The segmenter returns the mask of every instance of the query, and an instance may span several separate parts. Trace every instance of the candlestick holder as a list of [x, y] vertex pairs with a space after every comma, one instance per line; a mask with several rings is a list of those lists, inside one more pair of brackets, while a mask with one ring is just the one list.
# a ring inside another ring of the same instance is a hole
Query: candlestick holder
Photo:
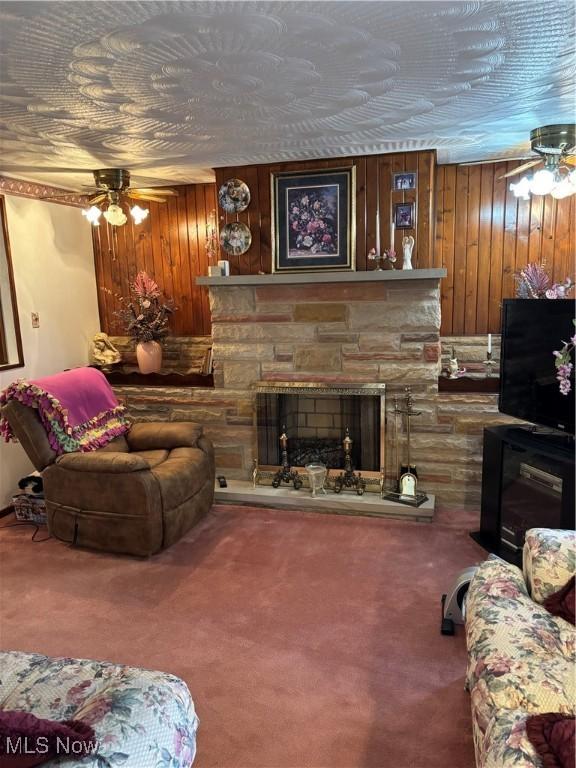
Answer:
[[492, 352], [488, 350], [486, 359], [484, 363], [486, 370], [486, 376], [491, 378], [492, 372], [492, 368], [497, 364], [496, 361], [492, 360]]
[[376, 266], [375, 271], [383, 271], [393, 269], [395, 269], [394, 264], [396, 261], [396, 255], [393, 249], [386, 249], [381, 253], [374, 248], [372, 248], [368, 254], [368, 259], [375, 262]]

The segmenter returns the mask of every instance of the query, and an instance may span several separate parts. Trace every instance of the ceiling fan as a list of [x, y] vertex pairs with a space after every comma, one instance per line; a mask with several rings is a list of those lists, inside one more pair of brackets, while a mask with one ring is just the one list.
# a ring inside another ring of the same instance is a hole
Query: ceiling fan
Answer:
[[[122, 203], [127, 199], [138, 201], [149, 201], [161, 203], [165, 203], [167, 198], [177, 196], [178, 192], [169, 188], [130, 188], [130, 172], [125, 169], [99, 169], [93, 171], [95, 185], [88, 201], [89, 208], [82, 213], [96, 227], [99, 223], [99, 217], [103, 214], [108, 223], [114, 226], [120, 226], [126, 223], [127, 217], [122, 207]], [[136, 224], [140, 223], [148, 216], [148, 209], [142, 208], [136, 204], [130, 208], [130, 213]], [[106, 203], [108, 204], [105, 210], [101, 207]]]
[[[105, 168], [91, 171], [95, 182], [91, 185], [84, 185], [79, 193], [84, 197], [88, 197], [88, 207], [83, 213], [90, 222], [97, 227], [99, 218], [103, 214], [107, 221], [114, 226], [120, 226], [126, 223], [127, 218], [122, 206], [132, 200], [165, 203], [168, 197], [178, 197], [178, 192], [172, 188], [162, 187], [130, 187], [130, 171], [126, 169], [112, 168]], [[78, 174], [87, 173], [86, 169], [58, 168], [36, 168], [9, 167], [8, 170], [15, 171], [50, 173], [67, 173]], [[137, 224], [144, 220], [148, 214], [148, 210], [136, 204], [130, 208], [130, 213]], [[49, 195], [40, 199], [53, 200], [62, 197], [67, 197], [72, 193], [68, 192], [62, 195]]]
[[532, 159], [500, 177], [501, 178], [508, 178], [540, 165], [545, 169], [552, 171], [558, 171], [567, 166], [576, 166], [576, 124], [560, 124], [546, 126], [534, 129], [530, 132], [531, 149], [539, 155], [537, 158]]
[[[530, 200], [530, 194], [537, 195], [551, 194], [556, 200], [576, 194], [576, 124], [554, 124], [533, 129], [530, 134], [531, 150], [539, 156], [533, 157], [512, 170], [498, 177], [500, 179], [511, 178], [532, 168], [536, 169], [533, 175], [524, 176], [516, 183], [509, 184], [515, 197]], [[497, 161], [493, 159], [463, 164], [464, 165], [474, 165]]]

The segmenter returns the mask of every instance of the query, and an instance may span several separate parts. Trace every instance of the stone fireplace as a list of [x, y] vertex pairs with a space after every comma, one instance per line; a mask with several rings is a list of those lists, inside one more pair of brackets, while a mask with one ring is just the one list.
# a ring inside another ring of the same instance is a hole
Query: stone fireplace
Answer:
[[[409, 271], [332, 273], [315, 275], [249, 275], [197, 279], [210, 294], [212, 311], [215, 387], [160, 385], [115, 385], [115, 390], [136, 420], [163, 421], [199, 421], [215, 446], [217, 471], [231, 480], [249, 481], [258, 452], [256, 429], [257, 382], [332, 382], [337, 384], [386, 383], [387, 439], [385, 456], [387, 477], [391, 479], [395, 474], [393, 397], [403, 397], [405, 384], [411, 386], [419, 416], [412, 424], [412, 460], [417, 464], [421, 486], [447, 506], [457, 509], [477, 511], [480, 503], [483, 428], [512, 421], [498, 411], [497, 394], [481, 391], [439, 391], [438, 378], [441, 366], [440, 341], [440, 279], [446, 275], [444, 269], [418, 270]], [[460, 362], [475, 376], [483, 377], [487, 341], [486, 336], [445, 338], [445, 357], [455, 345]], [[494, 358], [498, 359], [498, 338]]]
[[[251, 275], [199, 278], [198, 283], [209, 287], [211, 303], [215, 393], [228, 402], [237, 402], [252, 413], [251, 418], [229, 419], [227, 431], [217, 437], [223, 449], [227, 435], [232, 435], [236, 450], [233, 469], [228, 469], [227, 476], [248, 480], [251, 476], [254, 460], [263, 463], [257, 434], [258, 392], [264, 394], [263, 387], [276, 385], [323, 386], [348, 390], [373, 385], [386, 386], [386, 409], [391, 409], [394, 394], [402, 396], [407, 385], [411, 386], [416, 401], [437, 396], [440, 367], [440, 278], [445, 275], [445, 269], [280, 275]], [[328, 409], [327, 394], [319, 392], [315, 405], [299, 403], [294, 416], [303, 438], [315, 439], [318, 425], [323, 425], [329, 432], [324, 436], [338, 442], [342, 440], [342, 415]], [[395, 473], [390, 445], [386, 445], [386, 420], [383, 406], [379, 412], [379, 457], [369, 459], [377, 474], [384, 466], [390, 479]], [[426, 404], [419, 426], [435, 421], [434, 408]], [[277, 455], [277, 435], [267, 438], [270, 443], [266, 460]]]

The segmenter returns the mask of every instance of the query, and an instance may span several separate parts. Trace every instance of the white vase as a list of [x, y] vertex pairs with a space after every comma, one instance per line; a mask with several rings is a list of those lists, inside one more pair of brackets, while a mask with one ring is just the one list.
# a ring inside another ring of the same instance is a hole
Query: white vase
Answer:
[[139, 369], [141, 373], [146, 374], [157, 372], [162, 368], [162, 347], [160, 343], [156, 341], [149, 341], [147, 342], [138, 342], [136, 346], [136, 353]]

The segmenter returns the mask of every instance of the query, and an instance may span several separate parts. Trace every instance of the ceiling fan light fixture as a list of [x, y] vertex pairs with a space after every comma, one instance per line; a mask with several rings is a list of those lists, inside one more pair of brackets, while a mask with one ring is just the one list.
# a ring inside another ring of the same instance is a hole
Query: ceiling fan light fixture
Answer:
[[86, 209], [82, 210], [82, 214], [88, 221], [88, 222], [94, 226], [99, 226], [99, 219], [102, 213], [102, 211], [96, 206], [94, 205]]
[[149, 214], [149, 210], [143, 208], [138, 205], [134, 205], [130, 210], [131, 215], [137, 225], [141, 223], [146, 219]]
[[533, 195], [545, 195], [551, 193], [557, 183], [557, 177], [555, 173], [547, 168], [543, 168], [534, 174], [530, 183], [530, 190]]
[[562, 199], [576, 193], [576, 177], [573, 181], [571, 177], [574, 172], [565, 176], [561, 180], [551, 191], [551, 196], [556, 199]]
[[530, 184], [531, 180], [531, 177], [526, 176], [521, 178], [519, 182], [510, 184], [509, 187], [513, 193], [514, 197], [523, 199], [524, 200], [529, 200], [531, 188]]
[[127, 217], [126, 215], [120, 206], [113, 203], [114, 204], [109, 205], [107, 210], [103, 212], [104, 217], [109, 224], [115, 226], [120, 226], [124, 225], [127, 221]]

